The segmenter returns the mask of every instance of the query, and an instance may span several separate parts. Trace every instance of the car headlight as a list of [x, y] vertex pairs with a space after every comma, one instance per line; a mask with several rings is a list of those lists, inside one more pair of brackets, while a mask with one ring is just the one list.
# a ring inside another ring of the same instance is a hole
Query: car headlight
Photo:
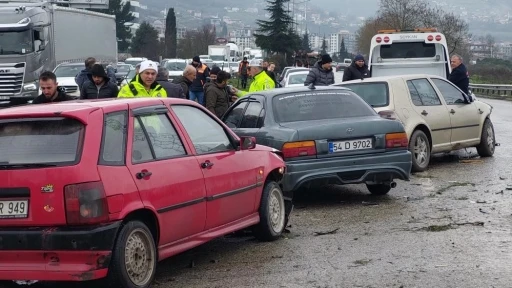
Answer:
[[26, 84], [23, 86], [23, 90], [26, 91], [36, 91], [37, 89], [37, 87], [35, 83], [29, 83], [31, 84]]

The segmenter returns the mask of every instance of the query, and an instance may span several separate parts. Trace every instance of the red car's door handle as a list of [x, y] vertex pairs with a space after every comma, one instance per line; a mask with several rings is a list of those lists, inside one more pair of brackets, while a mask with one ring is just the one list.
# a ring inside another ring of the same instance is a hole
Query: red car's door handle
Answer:
[[209, 161], [204, 161], [206, 162], [201, 163], [201, 168], [203, 169], [207, 169], [213, 166], [214, 164]]
[[140, 179], [144, 179], [152, 175], [152, 172], [146, 171], [148, 170], [144, 170], [140, 172], [139, 171], [136, 175], [136, 178], [140, 180]]

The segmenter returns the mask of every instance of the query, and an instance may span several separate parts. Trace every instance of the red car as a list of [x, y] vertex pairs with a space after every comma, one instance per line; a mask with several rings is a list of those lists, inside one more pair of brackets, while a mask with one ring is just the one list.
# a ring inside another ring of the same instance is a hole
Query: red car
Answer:
[[82, 281], [103, 278], [118, 287], [149, 287], [155, 274], [157, 262], [223, 235], [252, 226], [258, 239], [271, 241], [280, 237], [292, 208], [290, 195], [284, 195], [279, 185], [286, 166], [276, 150], [255, 144], [254, 138], [237, 136], [217, 118], [195, 102], [177, 99], [146, 98], [142, 99], [117, 99], [93, 101], [74, 101], [51, 104], [25, 106], [0, 110], [0, 280]]

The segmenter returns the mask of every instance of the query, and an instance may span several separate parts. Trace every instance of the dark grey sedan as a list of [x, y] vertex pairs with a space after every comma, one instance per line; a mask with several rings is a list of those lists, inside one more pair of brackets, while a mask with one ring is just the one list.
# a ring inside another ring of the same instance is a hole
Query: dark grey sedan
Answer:
[[411, 155], [408, 149], [408, 138], [400, 121], [381, 118], [362, 98], [345, 88], [329, 86], [331, 87], [300, 87], [276, 89], [252, 93], [240, 99], [227, 111], [222, 120], [239, 136], [254, 136], [258, 144], [269, 146], [281, 151], [287, 166], [286, 176], [283, 181], [283, 190], [288, 191], [295, 191], [302, 188], [308, 188], [312, 185], [365, 183], [372, 194], [381, 195], [387, 194], [391, 188], [397, 187], [394, 179], [409, 180], [411, 165]]

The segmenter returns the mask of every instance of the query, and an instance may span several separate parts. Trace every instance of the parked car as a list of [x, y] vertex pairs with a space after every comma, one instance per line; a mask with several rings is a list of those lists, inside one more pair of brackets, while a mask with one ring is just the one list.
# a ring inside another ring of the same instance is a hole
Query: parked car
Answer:
[[[61, 63], [54, 69], [53, 73], [56, 75], [59, 86], [66, 88], [66, 93], [71, 96], [76, 98], [80, 98], [80, 92], [76, 83], [75, 78], [85, 67], [84, 63]], [[40, 89], [39, 94], [42, 94], [42, 91]]]
[[135, 68], [133, 65], [127, 64], [118, 64], [116, 70], [115, 76], [116, 76], [117, 85], [119, 86], [129, 73], [131, 70], [135, 70]]
[[347, 89], [329, 86], [325, 87], [303, 87], [275, 89], [250, 94], [236, 101], [222, 118], [226, 125], [241, 137], [255, 136], [259, 143], [272, 147], [281, 151], [286, 162], [287, 170], [283, 182], [283, 190], [294, 191], [305, 188], [327, 184], [348, 184], [365, 183], [372, 194], [383, 195], [396, 185], [394, 179], [409, 180], [411, 165], [411, 154], [407, 149], [407, 136], [400, 121], [384, 119], [377, 114], [370, 106], [354, 93]]
[[2, 183], [0, 190], [0, 234], [2, 253], [0, 260], [0, 280], [82, 281], [103, 278], [114, 287], [149, 287], [154, 278], [157, 262], [223, 235], [251, 226], [257, 238], [263, 240], [277, 240], [285, 228], [288, 215], [292, 209], [289, 193], [283, 194], [280, 184], [285, 168], [284, 160], [271, 148], [259, 145], [250, 137], [238, 137], [202, 106], [191, 101], [172, 98], [146, 98], [142, 99], [115, 99], [91, 101], [83, 100], [9, 108], [0, 111], [0, 176]]
[[303, 71], [293, 71], [287, 74], [286, 78], [283, 81], [284, 87], [297, 87], [304, 86], [304, 81], [305, 83], [308, 73], [309, 75], [309, 70], [305, 70]]
[[364, 99], [383, 117], [398, 119], [404, 124], [409, 140], [409, 148], [413, 155], [413, 171], [425, 171], [430, 163], [431, 154], [451, 151], [469, 147], [476, 147], [479, 155], [483, 157], [489, 157], [494, 154], [496, 141], [493, 126], [490, 117], [492, 110], [491, 106], [478, 100], [471, 102], [469, 97], [454, 85], [442, 77], [431, 75], [402, 75], [371, 78], [344, 82], [334, 85], [349, 88]]
[[282, 80], [279, 81], [279, 84], [282, 86], [280, 87], [285, 87], [285, 81], [290, 73], [294, 72], [305, 71], [309, 72], [310, 70], [309, 68], [299, 67], [293, 67], [289, 69], [284, 68], [287, 70], [285, 71], [284, 71], [282, 76]]

